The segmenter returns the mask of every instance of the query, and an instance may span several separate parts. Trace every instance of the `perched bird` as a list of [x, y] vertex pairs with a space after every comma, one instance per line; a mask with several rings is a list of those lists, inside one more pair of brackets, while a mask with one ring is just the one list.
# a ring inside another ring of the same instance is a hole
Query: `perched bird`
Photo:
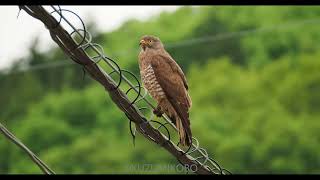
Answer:
[[192, 142], [192, 135], [190, 127], [189, 110], [192, 106], [192, 102], [187, 90], [188, 90], [188, 84], [185, 76], [181, 68], [164, 48], [164, 46], [158, 37], [148, 35], [144, 35], [141, 39], [139, 44], [141, 48], [141, 52], [139, 54], [139, 65], [141, 78], [144, 86], [151, 95], [157, 102], [157, 106], [153, 113], [159, 117], [164, 113], [170, 117], [172, 121], [176, 126], [178, 130], [180, 138], [180, 144], [184, 146], [190, 146]]

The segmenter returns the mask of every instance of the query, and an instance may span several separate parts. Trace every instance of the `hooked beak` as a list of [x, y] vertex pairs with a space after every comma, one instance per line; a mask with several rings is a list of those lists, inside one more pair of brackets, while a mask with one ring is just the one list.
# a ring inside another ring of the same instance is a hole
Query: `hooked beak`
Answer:
[[141, 40], [139, 44], [139, 46], [144, 45], [146, 44], [145, 40]]

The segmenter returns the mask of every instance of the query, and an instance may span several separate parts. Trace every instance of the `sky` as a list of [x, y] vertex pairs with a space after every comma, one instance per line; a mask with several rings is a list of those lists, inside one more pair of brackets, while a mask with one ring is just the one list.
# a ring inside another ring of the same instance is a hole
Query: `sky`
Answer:
[[[38, 36], [41, 50], [45, 50], [53, 46], [54, 44], [53, 40], [51, 40], [49, 33], [44, 26], [39, 20], [35, 19], [22, 10], [17, 18], [19, 6], [0, 6], [0, 21], [2, 25], [0, 29], [0, 38], [2, 42], [0, 44], [0, 69], [8, 68], [14, 60], [28, 55], [28, 49], [34, 38]], [[97, 29], [106, 32], [114, 30], [127, 20], [133, 18], [141, 20], [146, 20], [151, 17], [164, 11], [174, 11], [180, 6], [61, 6], [61, 8], [71, 10], [78, 14], [85, 22], [87, 18], [96, 19]], [[72, 22], [77, 20], [70, 16]]]

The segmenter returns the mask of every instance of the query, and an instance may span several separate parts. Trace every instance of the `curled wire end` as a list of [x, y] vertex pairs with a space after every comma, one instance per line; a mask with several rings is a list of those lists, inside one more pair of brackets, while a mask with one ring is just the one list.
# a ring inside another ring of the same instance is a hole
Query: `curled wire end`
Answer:
[[132, 136], [133, 147], [134, 146], [135, 148], [135, 137], [137, 136]]
[[[185, 155], [186, 154], [190, 154], [195, 151], [199, 149], [199, 143], [197, 139], [193, 137], [192, 136], [192, 141], [190, 145], [186, 151], [182, 152], [181, 156]], [[177, 144], [178, 147], [180, 144], [180, 140]], [[192, 151], [189, 150], [191, 150], [193, 146], [195, 146]], [[196, 145], [192, 144], [195, 142], [196, 142]]]
[[17, 20], [19, 16], [22, 9], [21, 5], [20, 7], [19, 5], [19, 10], [17, 16]]
[[159, 128], [164, 127], [165, 131], [166, 129], [167, 136], [169, 141], [171, 141], [171, 138], [170, 133], [168, 129], [165, 125], [165, 124], [158, 122], [159, 121], [150, 120], [150, 122], [154, 122], [160, 125], [157, 129], [159, 132], [160, 130], [161, 129]]
[[133, 146], [135, 147], [135, 143], [136, 133], [136, 129], [135, 127], [133, 131], [132, 122], [132, 121], [128, 114], [125, 114], [129, 120], [129, 125], [130, 133], [132, 137]]
[[130, 130], [132, 137], [133, 146], [135, 147], [135, 137], [136, 139], [135, 131], [132, 130], [132, 121], [129, 121], [130, 125]]
[[[210, 170], [212, 172], [215, 174], [218, 174], [223, 175], [223, 171], [221, 167], [213, 158], [209, 157], [208, 163], [209, 161], [210, 165], [214, 166], [214, 168], [212, 168], [209, 166], [207, 166]], [[215, 172], [216, 169], [218, 172]]]
[[116, 87], [114, 88], [113, 89], [113, 90], [117, 90], [120, 86], [122, 82], [123, 77], [122, 72], [123, 74], [122, 70], [118, 64], [112, 59], [106, 56], [103, 56], [103, 60], [106, 62], [109, 61], [115, 65], [117, 69], [118, 70], [114, 70], [108, 74], [110, 75], [114, 73], [114, 72], [118, 72], [119, 74], [119, 81]]
[[85, 66], [82, 66], [83, 75], [82, 80], [83, 82], [85, 79], [86, 71], [85, 70]]

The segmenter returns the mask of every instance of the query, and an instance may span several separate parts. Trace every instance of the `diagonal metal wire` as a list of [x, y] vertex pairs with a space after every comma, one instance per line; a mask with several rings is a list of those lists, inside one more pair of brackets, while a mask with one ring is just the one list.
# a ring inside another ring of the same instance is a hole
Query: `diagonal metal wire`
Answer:
[[[78, 15], [72, 11], [53, 6], [47, 7], [52, 10], [47, 10], [41, 6], [21, 6], [29, 15], [43, 22], [48, 29], [52, 38], [69, 57], [75, 62], [83, 66], [90, 76], [104, 86], [113, 101], [125, 114], [129, 118], [130, 131], [134, 139], [136, 130], [148, 139], [160, 145], [177, 158], [180, 163], [189, 167], [195, 167], [187, 170], [199, 174], [230, 174], [230, 172], [220, 167], [220, 165], [210, 157], [205, 149], [200, 147], [197, 139], [193, 137], [192, 145], [185, 150], [182, 150], [179, 145], [174, 143], [172, 139], [167, 124], [176, 131], [176, 127], [172, 124], [170, 119], [164, 114], [163, 118], [166, 122], [162, 123], [153, 119], [152, 112], [150, 118], [147, 118], [143, 111], [147, 110], [150, 112], [156, 107], [147, 99], [148, 95], [136, 76], [129, 71], [120, 68], [116, 61], [105, 55], [101, 46], [90, 41], [92, 40], [90, 33], [87, 31], [84, 23]], [[80, 20], [82, 27], [76, 27], [65, 17], [65, 13], [73, 15]], [[63, 21], [73, 32], [66, 31], [62, 24]], [[136, 94], [132, 101], [129, 97], [129, 92], [135, 92]], [[102, 67], [107, 66], [113, 70], [108, 73]], [[118, 81], [111, 77], [115, 73], [119, 76]], [[161, 129], [165, 129], [165, 136], [162, 132]], [[147, 106], [139, 107], [143, 103]], [[59, 17], [57, 18], [51, 14], [55, 14]], [[135, 125], [133, 130], [132, 122]], [[94, 52], [94, 56], [90, 55]], [[141, 93], [144, 89], [144, 94]], [[126, 87], [130, 89], [125, 90]]]
[[0, 123], [0, 132], [9, 140], [15, 144], [25, 152], [38, 167], [40, 168], [43, 173], [48, 174], [55, 174], [53, 170], [52, 170], [37, 156], [27, 147], [17, 138], [7, 129], [6, 130], [5, 126]]

